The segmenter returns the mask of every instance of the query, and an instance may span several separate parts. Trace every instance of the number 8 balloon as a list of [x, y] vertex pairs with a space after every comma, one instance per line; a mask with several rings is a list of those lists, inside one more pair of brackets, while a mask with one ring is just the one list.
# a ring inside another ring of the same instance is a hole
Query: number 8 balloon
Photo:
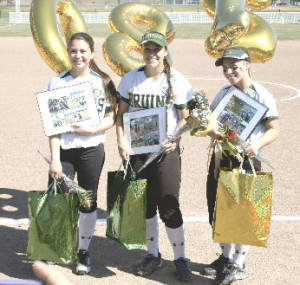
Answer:
[[[140, 41], [143, 35], [146, 31], [154, 30], [165, 34], [169, 43], [173, 40], [175, 33], [174, 27], [171, 21], [165, 13], [158, 9], [146, 4], [138, 3], [127, 3], [116, 6], [111, 13], [109, 19], [109, 27], [112, 33], [106, 40], [103, 45], [103, 55], [108, 65], [120, 76], [122, 76], [126, 73], [144, 64], [144, 62], [140, 59], [131, 55], [132, 50], [141, 53]], [[171, 57], [168, 52], [168, 58], [171, 63]]]
[[203, 4], [210, 17], [214, 18], [214, 23], [210, 34], [205, 43], [206, 50], [209, 55], [215, 58], [222, 56], [224, 50], [232, 45], [239, 46], [246, 48], [249, 52], [252, 62], [265, 62], [273, 57], [277, 43], [277, 38], [273, 29], [265, 20], [251, 12], [245, 10], [245, 6], [255, 9], [263, 9], [269, 6], [271, 0], [244, 0], [204, 0]]

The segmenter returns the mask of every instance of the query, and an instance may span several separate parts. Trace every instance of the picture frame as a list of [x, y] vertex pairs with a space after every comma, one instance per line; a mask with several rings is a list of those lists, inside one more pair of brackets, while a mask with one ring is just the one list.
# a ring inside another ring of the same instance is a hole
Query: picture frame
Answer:
[[46, 136], [51, 136], [72, 131], [73, 129], [72, 124], [84, 122], [90, 125], [95, 125], [99, 124], [99, 116], [93, 93], [93, 90], [91, 82], [85, 82], [42, 92], [36, 93], [36, 97], [41, 116], [44, 131]]
[[246, 141], [259, 122], [261, 120], [268, 110], [266, 106], [243, 92], [237, 88], [233, 86], [231, 86], [228, 91], [219, 103], [213, 112], [218, 121], [224, 125], [227, 125], [230, 129], [234, 130], [241, 140]]
[[161, 150], [161, 143], [165, 140], [167, 136], [166, 131], [166, 111], [165, 107], [161, 107], [157, 108], [153, 108], [123, 114], [124, 131], [124, 135], [126, 142], [130, 147], [129, 153], [132, 155], [155, 152]]

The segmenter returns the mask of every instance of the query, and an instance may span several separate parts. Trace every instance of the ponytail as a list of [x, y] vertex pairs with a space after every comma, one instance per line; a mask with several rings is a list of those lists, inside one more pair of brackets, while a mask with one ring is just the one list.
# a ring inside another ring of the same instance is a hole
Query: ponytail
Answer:
[[166, 102], [167, 104], [170, 103], [170, 102], [173, 98], [173, 91], [171, 81], [171, 76], [172, 78], [171, 71], [171, 67], [167, 59], [168, 58], [164, 58], [163, 62], [165, 71], [167, 76], [168, 88], [169, 86], [168, 90], [168, 94]]

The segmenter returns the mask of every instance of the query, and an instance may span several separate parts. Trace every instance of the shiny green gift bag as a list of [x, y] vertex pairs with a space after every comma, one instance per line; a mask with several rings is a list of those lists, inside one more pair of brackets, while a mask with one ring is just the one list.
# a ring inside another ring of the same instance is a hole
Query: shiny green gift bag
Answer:
[[132, 176], [130, 177], [126, 176], [127, 168], [125, 172], [120, 170], [108, 173], [107, 194], [107, 212], [108, 214], [106, 236], [117, 241], [128, 249], [145, 248], [146, 214], [146, 197], [147, 179], [136, 179]]
[[50, 261], [62, 264], [72, 264], [76, 262], [77, 258], [77, 243], [78, 221], [78, 208], [79, 202], [77, 194], [61, 193], [57, 192], [55, 183], [53, 183], [46, 192], [40, 191], [30, 191], [28, 194], [28, 201], [29, 219], [30, 223], [28, 233], [28, 241], [26, 254], [28, 259], [33, 260], [43, 260]]

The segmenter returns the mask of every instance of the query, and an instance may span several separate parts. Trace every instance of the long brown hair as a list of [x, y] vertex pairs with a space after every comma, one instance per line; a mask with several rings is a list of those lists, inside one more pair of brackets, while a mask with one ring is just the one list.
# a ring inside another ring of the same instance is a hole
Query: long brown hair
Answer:
[[101, 70], [100, 69], [97, 65], [93, 59], [90, 62], [90, 68], [102, 77], [104, 86], [105, 93], [105, 97], [106, 101], [107, 101], [114, 104], [117, 103], [116, 88], [114, 83], [109, 75]]
[[171, 76], [172, 78], [171, 71], [171, 67], [169, 63], [167, 58], [164, 58], [163, 62], [164, 66], [164, 69], [166, 73], [167, 76], [168, 88], [169, 86], [168, 90], [168, 94], [166, 102], [168, 104], [173, 97], [174, 93], [173, 95], [173, 90], [171, 82]]

